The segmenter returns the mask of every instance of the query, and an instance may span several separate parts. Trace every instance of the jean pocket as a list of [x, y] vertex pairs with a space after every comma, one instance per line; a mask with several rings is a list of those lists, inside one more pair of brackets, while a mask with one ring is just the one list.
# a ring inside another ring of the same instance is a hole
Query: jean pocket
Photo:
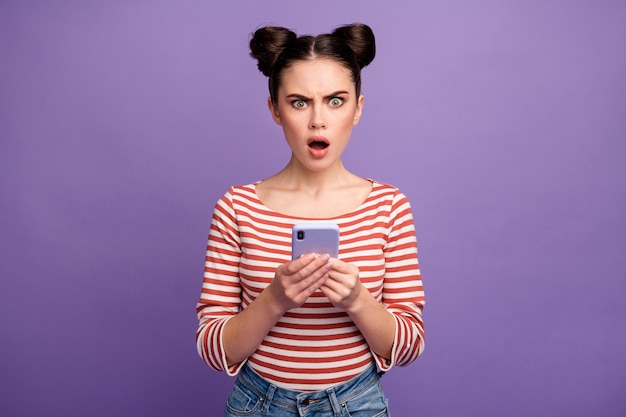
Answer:
[[227, 401], [226, 407], [228, 415], [239, 416], [250, 416], [258, 411], [261, 401], [260, 397], [253, 392], [246, 389], [238, 384], [235, 385]]
[[388, 401], [379, 384], [373, 384], [373, 385], [355, 397], [342, 404], [342, 405], [347, 417], [388, 417]]

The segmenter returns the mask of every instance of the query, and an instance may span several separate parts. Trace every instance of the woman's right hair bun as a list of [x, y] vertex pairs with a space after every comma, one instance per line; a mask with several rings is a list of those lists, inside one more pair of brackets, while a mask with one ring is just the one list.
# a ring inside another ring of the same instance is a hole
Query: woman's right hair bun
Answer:
[[286, 28], [274, 26], [269, 26], [258, 29], [254, 33], [249, 44], [251, 52], [250, 56], [254, 58], [258, 61], [258, 68], [265, 76], [269, 76], [274, 65], [281, 52], [291, 43], [297, 39], [297, 35], [292, 31]]
[[357, 58], [360, 68], [363, 68], [372, 62], [376, 54], [375, 39], [374, 33], [368, 25], [360, 23], [355, 23], [336, 28], [332, 33], [332, 35], [341, 39], [346, 42], [349, 47], [353, 50]]

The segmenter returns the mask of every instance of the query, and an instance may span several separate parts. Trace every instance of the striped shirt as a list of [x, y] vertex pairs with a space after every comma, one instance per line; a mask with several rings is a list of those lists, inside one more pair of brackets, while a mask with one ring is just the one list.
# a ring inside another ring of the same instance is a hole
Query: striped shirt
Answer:
[[[333, 306], [319, 289], [300, 307], [289, 310], [275, 325], [247, 361], [252, 369], [276, 386], [299, 391], [319, 390], [349, 380], [363, 371], [374, 361], [385, 372], [395, 365], [407, 365], [416, 359], [424, 349], [424, 336], [422, 314], [424, 295], [417, 255], [417, 247], [411, 207], [407, 198], [396, 187], [372, 181], [372, 189], [368, 197], [358, 208], [346, 214], [323, 221], [337, 223], [340, 229], [339, 259], [357, 266], [361, 282], [395, 319], [395, 332], [391, 358], [387, 360], [371, 351], [359, 330], [344, 311]], [[215, 206], [209, 235], [202, 292], [197, 308], [199, 325], [196, 337], [198, 351], [203, 360], [211, 367], [235, 376], [244, 363], [228, 366], [222, 343], [222, 330], [228, 319], [247, 307], [271, 282], [278, 266], [291, 260], [291, 229], [295, 223], [312, 220], [277, 213], [263, 204], [256, 195], [256, 183], [244, 186], [231, 187]]]

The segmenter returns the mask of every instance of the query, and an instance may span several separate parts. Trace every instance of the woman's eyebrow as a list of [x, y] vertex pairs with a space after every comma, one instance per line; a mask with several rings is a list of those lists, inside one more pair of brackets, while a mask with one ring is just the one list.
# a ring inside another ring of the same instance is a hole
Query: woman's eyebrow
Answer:
[[328, 98], [329, 98], [341, 95], [349, 94], [349, 92], [344, 90], [339, 90], [325, 97]]
[[[303, 100], [310, 100], [310, 97], [308, 97], [304, 95], [296, 93], [292, 93], [285, 96], [288, 98], [293, 98]], [[340, 90], [332, 93], [324, 97], [324, 99], [328, 99], [334, 97], [342, 95], [349, 94], [349, 92], [344, 90]]]
[[309, 100], [310, 98], [306, 96], [300, 94], [294, 93], [290, 94], [289, 94], [285, 97], [290, 98], [291, 98], [303, 100]]

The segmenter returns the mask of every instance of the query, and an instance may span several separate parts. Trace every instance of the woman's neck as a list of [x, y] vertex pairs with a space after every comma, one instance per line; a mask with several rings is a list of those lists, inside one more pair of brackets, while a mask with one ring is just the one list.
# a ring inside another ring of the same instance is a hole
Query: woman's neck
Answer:
[[329, 189], [345, 187], [355, 180], [355, 175], [348, 171], [339, 159], [336, 164], [321, 171], [312, 171], [307, 169], [297, 162], [292, 159], [285, 167], [273, 177], [276, 185], [282, 188], [301, 191], [314, 194], [323, 189]]
[[259, 183], [256, 188], [257, 197], [269, 208], [280, 213], [307, 218], [330, 218], [349, 213], [365, 201], [371, 190], [372, 183], [349, 172], [342, 164], [337, 164], [334, 168], [315, 172], [302, 169], [298, 164], [289, 163], [285, 168], [275, 175]]

